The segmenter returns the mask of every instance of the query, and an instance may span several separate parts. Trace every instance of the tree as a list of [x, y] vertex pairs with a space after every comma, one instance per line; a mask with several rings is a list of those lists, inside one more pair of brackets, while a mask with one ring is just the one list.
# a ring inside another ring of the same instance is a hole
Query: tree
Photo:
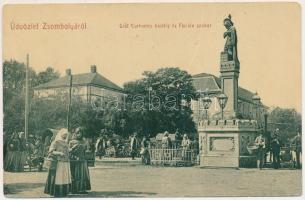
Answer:
[[[26, 66], [22, 63], [15, 60], [8, 61], [4, 61], [3, 66], [3, 101], [4, 123], [4, 130], [10, 133], [13, 131], [22, 131], [24, 127], [24, 119], [25, 97], [25, 86]], [[33, 95], [33, 88], [39, 84], [43, 83], [58, 77], [58, 73], [56, 72], [50, 67], [44, 72], [40, 72], [38, 76], [36, 73], [30, 66], [29, 68], [30, 98], [31, 99]], [[38, 78], [43, 77], [45, 78]]]
[[[4, 109], [9, 107], [5, 106], [11, 101], [16, 101], [11, 98], [18, 96], [18, 100], [19, 98], [25, 95], [25, 85], [26, 67], [24, 63], [20, 63], [14, 60], [9, 60], [11, 61], [5, 61], [3, 64], [3, 96], [4, 102], [3, 100], [4, 105]], [[30, 68], [29, 69], [29, 82], [31, 83], [35, 82], [36, 74], [34, 70]], [[31, 85], [34, 86], [36, 85]]]
[[36, 82], [35, 84], [38, 85], [44, 83], [46, 83], [52, 80], [57, 79], [58, 79], [60, 75], [59, 72], [53, 71], [55, 70], [51, 67], [46, 67], [48, 68], [44, 71], [38, 73], [37, 75]]
[[286, 143], [293, 137], [297, 134], [297, 131], [300, 131], [302, 122], [301, 118], [301, 114], [297, 113], [295, 109], [285, 109], [277, 107], [278, 108], [273, 109], [270, 114], [268, 119], [270, 128], [271, 128], [272, 133], [276, 128], [279, 128], [279, 132], [280, 132], [279, 136], [282, 142]]
[[143, 73], [144, 78], [124, 84], [124, 89], [128, 96], [126, 100], [127, 104], [127, 114], [128, 112], [127, 123], [129, 132], [136, 131], [140, 134], [154, 136], [158, 133], [165, 131], [165, 130], [173, 132], [178, 128], [180, 131], [188, 133], [196, 133], [195, 125], [192, 119], [192, 112], [189, 105], [192, 98], [196, 98], [195, 94], [195, 90], [192, 83], [191, 75], [184, 71], [177, 68], [161, 68], [154, 72], [149, 72], [147, 71]]
[[[90, 106], [87, 101], [81, 98], [82, 97], [73, 96], [72, 101], [71, 113], [70, 117], [72, 131], [76, 128], [80, 126], [85, 127], [85, 137], [93, 138], [98, 136], [101, 129], [106, 128], [112, 132], [124, 136], [123, 132], [124, 127], [121, 123], [121, 113], [113, 109], [106, 108], [102, 110], [95, 107]], [[64, 96], [64, 95], [60, 98], [36, 99], [32, 102], [30, 116], [30, 130], [38, 133], [42, 130], [49, 128], [59, 129], [67, 126], [68, 99], [68, 95]]]

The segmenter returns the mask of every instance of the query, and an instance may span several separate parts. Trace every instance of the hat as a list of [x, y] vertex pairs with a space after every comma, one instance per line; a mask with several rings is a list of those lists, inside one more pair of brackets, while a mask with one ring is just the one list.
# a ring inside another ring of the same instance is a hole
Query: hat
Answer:
[[224, 24], [226, 21], [229, 22], [233, 27], [233, 22], [231, 20], [231, 15], [229, 13], [228, 18], [227, 16], [224, 20]]

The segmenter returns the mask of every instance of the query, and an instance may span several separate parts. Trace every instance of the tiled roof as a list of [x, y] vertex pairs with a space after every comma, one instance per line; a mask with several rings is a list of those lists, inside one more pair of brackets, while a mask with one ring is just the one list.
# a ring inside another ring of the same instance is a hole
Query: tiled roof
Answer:
[[[73, 85], [94, 85], [106, 88], [115, 90], [122, 91], [122, 88], [117, 85], [101, 75], [97, 73], [83, 73], [85, 74], [81, 74], [73, 75], [72, 82]], [[53, 80], [47, 83], [41, 84], [34, 88], [36, 89], [40, 89], [55, 88], [69, 86], [69, 79], [68, 75], [63, 77], [58, 78], [60, 79]]]
[[239, 98], [241, 98], [245, 100], [251, 101], [252, 103], [252, 98], [254, 94], [255, 93], [253, 93], [248, 90], [241, 87], [239, 87], [238, 90], [238, 94]]
[[221, 90], [220, 81], [218, 78], [211, 74], [201, 73], [202, 74], [195, 75], [191, 78], [193, 78], [193, 84], [196, 90], [204, 90], [209, 89], [209, 91], [216, 91]]
[[[211, 74], [204, 73], [200, 73], [202, 74], [199, 74], [192, 76], [193, 80], [193, 83], [196, 90], [203, 90], [203, 91], [207, 89], [208, 87], [209, 91], [221, 91], [221, 79]], [[255, 94], [248, 90], [241, 87], [239, 87], [238, 90], [238, 97], [244, 100], [251, 101], [252, 101], [252, 96]]]

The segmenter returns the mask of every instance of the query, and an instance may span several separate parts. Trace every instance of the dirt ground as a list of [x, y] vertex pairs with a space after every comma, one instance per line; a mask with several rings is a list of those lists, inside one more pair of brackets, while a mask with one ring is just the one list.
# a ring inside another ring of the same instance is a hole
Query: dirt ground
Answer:
[[[282, 170], [265, 169], [261, 170], [253, 169], [205, 169], [197, 167], [163, 167], [141, 166], [112, 166], [98, 165], [90, 169], [92, 190], [88, 194], [78, 195], [78, 197], [180, 197], [211, 196], [297, 196], [301, 195], [302, 185], [301, 170]], [[47, 172], [32, 172], [12, 173], [4, 172], [4, 190], [6, 197], [49, 197], [43, 193], [44, 185], [46, 180]]]

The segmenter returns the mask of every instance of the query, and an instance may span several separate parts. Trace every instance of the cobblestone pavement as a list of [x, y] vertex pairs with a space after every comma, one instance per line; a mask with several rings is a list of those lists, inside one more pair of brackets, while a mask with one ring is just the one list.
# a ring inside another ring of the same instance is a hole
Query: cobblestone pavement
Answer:
[[[139, 166], [111, 166], [98, 164], [97, 166], [90, 169], [92, 189], [88, 194], [78, 195], [82, 197], [178, 197], [201, 196], [292, 196], [301, 195], [302, 186], [301, 183], [301, 170], [281, 170], [265, 169], [261, 170], [253, 169], [204, 169], [197, 167], [165, 167]], [[32, 172], [12, 173], [4, 172], [4, 189], [7, 197], [48, 197], [48, 195], [43, 194], [44, 184], [46, 180], [47, 172]]]

